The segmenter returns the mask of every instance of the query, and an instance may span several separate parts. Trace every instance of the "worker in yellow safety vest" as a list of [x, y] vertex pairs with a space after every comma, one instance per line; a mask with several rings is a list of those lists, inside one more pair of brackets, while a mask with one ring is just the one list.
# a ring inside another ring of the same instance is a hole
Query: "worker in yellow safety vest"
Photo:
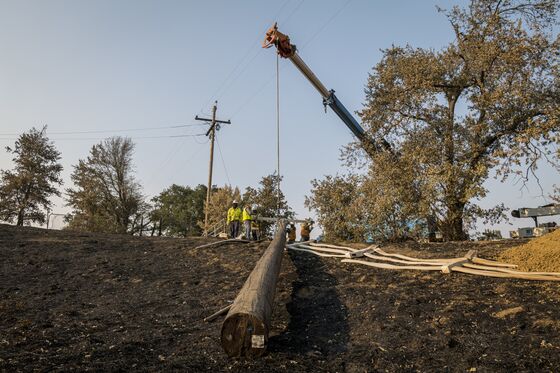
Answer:
[[242, 219], [245, 231], [245, 237], [247, 240], [251, 240], [251, 223], [253, 219], [251, 215], [251, 207], [250, 205], [246, 205], [242, 213]]
[[296, 228], [294, 224], [295, 223], [290, 223], [289, 227], [287, 228], [288, 238], [288, 243], [294, 243], [296, 239]]
[[227, 213], [227, 224], [229, 228], [230, 238], [237, 238], [239, 234], [240, 225], [240, 221], [242, 217], [242, 210], [238, 207], [238, 203], [235, 199], [232, 203], [232, 207], [230, 207]]
[[312, 223], [313, 225], [313, 221], [309, 220], [310, 221], [305, 221], [301, 226], [301, 241], [309, 241], [310, 239], [310, 232], [311, 232], [313, 228]]

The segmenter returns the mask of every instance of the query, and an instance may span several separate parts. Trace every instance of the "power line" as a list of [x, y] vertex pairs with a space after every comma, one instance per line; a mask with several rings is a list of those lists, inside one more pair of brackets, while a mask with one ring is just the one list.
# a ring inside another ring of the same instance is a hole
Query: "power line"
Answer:
[[326, 27], [331, 22], [347, 7], [352, 0], [347, 0], [345, 4], [336, 11], [312, 36], [310, 39], [309, 39], [304, 43], [302, 48], [304, 48], [322, 32]]
[[[173, 138], [196, 137], [201, 137], [206, 135], [204, 134], [189, 134], [187, 135], [178, 135], [156, 136], [145, 136], [131, 137], [132, 140], [141, 139], [152, 139]], [[82, 137], [84, 138], [76, 137], [64, 137], [62, 138], [49, 138], [49, 140], [57, 141], [72, 140], [103, 140], [109, 137]], [[0, 140], [7, 140], [11, 141], [19, 139], [17, 138], [0, 138]]]
[[217, 143], [220, 156], [222, 163], [229, 185], [232, 185], [227, 168], [224, 160], [220, 144], [218, 138], [216, 138], [216, 143]]
[[[198, 123], [194, 124], [186, 124], [169, 126], [159, 127], [150, 127], [136, 128], [122, 129], [100, 130], [96, 130], [74, 131], [45, 131], [49, 135], [60, 135], [83, 134], [106, 133], [128, 132], [153, 130], [170, 129], [182, 128], [189, 127], [200, 126], [201, 124]], [[0, 133], [0, 136], [18, 136], [22, 133]]]
[[303, 4], [305, 0], [301, 0], [300, 2], [287, 17], [283, 20], [282, 19], [282, 24], [286, 24], [297, 11]]
[[[233, 85], [244, 73], [249, 67], [255, 59], [259, 56], [262, 51], [261, 47], [256, 52], [241, 69], [238, 74], [234, 77], [234, 73], [240, 68], [251, 51], [258, 45], [262, 37], [260, 34], [250, 45], [243, 56], [218, 87], [204, 105], [205, 108], [215, 97], [218, 102]], [[284, 20], [283, 22], [287, 22], [299, 9], [305, 0], [301, 0], [292, 11]], [[273, 20], [277, 18], [282, 12], [290, 0], [286, 0], [273, 17]]]
[[[313, 35], [303, 45], [303, 47], [299, 48], [300, 50], [304, 48], [310, 44], [326, 27], [329, 24], [347, 7], [352, 0], [348, 0], [345, 4], [333, 13], [333, 15], [327, 19], [327, 21], [321, 25]], [[233, 118], [238, 114], [257, 96], [275, 79], [276, 73], [273, 73], [265, 83], [261, 86], [244, 102], [238, 108], [231, 117]], [[283, 65], [280, 69], [281, 72], [284, 69], [286, 65]]]
[[[229, 83], [217, 98], [218, 101], [222, 99], [223, 97], [240, 77], [244, 74], [251, 65], [254, 60], [263, 52], [263, 48], [259, 48], [258, 50], [242, 69]], [[294, 15], [304, 2], [306, 0], [301, 0], [299, 3], [292, 11], [283, 22], [286, 22]], [[254, 44], [258, 45], [258, 41], [263, 37], [261, 35]]]
[[[231, 117], [233, 118], [234, 117], [238, 114], [257, 96], [269, 85], [273, 82], [276, 75], [276, 73], [273, 73], [266, 82], [262, 85], [241, 105], [238, 108]], [[281, 71], [287, 66], [285, 65], [284, 65], [280, 67], [280, 71]]]
[[[178, 146], [173, 149], [159, 166], [155, 168], [153, 173], [151, 175], [147, 180], [146, 185], [151, 185], [155, 178], [166, 168], [169, 163], [175, 156], [183, 147], [185, 144], [184, 140], [178, 144]], [[182, 166], [187, 165], [203, 148], [203, 146], [197, 146], [194, 152], [193, 152], [182, 162]], [[207, 144], [206, 143], [197, 143], [200, 145]]]
[[[260, 39], [260, 35], [255, 41], [251, 43], [241, 59], [238, 62], [218, 87], [212, 94], [208, 100], [204, 105], [205, 108], [209, 103], [213, 101], [215, 96], [223, 89], [227, 81], [232, 77], [235, 72], [242, 64], [246, 58], [258, 43]], [[285, 7], [291, 0], [286, 0], [280, 8], [276, 15], [278, 15]], [[259, 54], [260, 50], [249, 60], [248, 64], [250, 64], [258, 54]], [[235, 80], [240, 76], [238, 75], [234, 80]], [[216, 97], [217, 101], [220, 97]], [[220, 96], [224, 94], [222, 93]]]

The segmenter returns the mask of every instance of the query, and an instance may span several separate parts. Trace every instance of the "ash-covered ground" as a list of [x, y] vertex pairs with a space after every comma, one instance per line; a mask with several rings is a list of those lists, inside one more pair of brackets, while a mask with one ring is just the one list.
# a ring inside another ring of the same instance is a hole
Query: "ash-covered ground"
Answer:
[[[207, 324], [202, 319], [232, 301], [268, 243], [243, 245], [237, 244], [201, 249], [195, 247], [209, 241], [201, 238], [178, 239], [119, 236], [0, 226], [0, 370], [6, 372], [29, 371], [81, 371], [290, 372], [463, 371], [560, 371], [560, 283], [479, 277], [456, 273], [449, 275], [431, 272], [383, 270], [343, 263], [335, 258], [323, 258], [300, 252], [285, 252], [277, 291], [268, 354], [259, 360], [232, 360], [223, 353], [219, 338], [222, 318]], [[494, 258], [502, 251], [519, 243], [512, 240], [493, 243], [400, 244], [383, 249], [426, 258], [460, 256], [475, 247], [481, 257]]]

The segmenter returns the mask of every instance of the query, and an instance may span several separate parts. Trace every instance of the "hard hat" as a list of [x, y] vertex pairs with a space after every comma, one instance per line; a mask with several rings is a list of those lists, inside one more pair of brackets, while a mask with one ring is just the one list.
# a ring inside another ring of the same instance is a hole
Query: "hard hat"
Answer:
[[238, 204], [237, 200], [233, 200], [232, 204]]

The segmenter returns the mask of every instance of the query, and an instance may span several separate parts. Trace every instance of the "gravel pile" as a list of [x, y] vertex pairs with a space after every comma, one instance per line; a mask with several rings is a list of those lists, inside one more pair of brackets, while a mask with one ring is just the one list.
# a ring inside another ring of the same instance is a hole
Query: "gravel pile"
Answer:
[[518, 270], [525, 271], [535, 271], [560, 272], [560, 229], [558, 229], [537, 239], [530, 240], [527, 244], [508, 249], [500, 255], [500, 260], [506, 262], [518, 265]]

